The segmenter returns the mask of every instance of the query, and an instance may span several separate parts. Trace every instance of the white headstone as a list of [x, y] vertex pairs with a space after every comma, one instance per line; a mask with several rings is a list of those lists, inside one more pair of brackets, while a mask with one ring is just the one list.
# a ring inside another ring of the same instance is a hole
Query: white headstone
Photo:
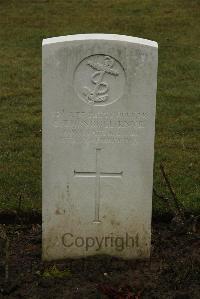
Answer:
[[89, 256], [90, 255], [105, 254], [127, 258], [147, 258], [150, 254], [152, 195], [154, 143], [157, 71], [157, 43], [149, 40], [120, 35], [100, 34], [85, 34], [44, 39], [43, 44], [43, 260], [49, 260]]

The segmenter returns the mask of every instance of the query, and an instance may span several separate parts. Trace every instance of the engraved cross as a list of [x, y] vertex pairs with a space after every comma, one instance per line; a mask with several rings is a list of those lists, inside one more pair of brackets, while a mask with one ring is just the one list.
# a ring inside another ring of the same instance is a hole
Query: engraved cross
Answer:
[[74, 170], [74, 175], [75, 177], [84, 178], [95, 178], [95, 217], [93, 222], [95, 223], [99, 223], [101, 222], [99, 217], [100, 203], [100, 196], [101, 198], [100, 189], [100, 179], [103, 178], [112, 178], [116, 177], [117, 178], [121, 178], [123, 174], [123, 171], [119, 172], [102, 172], [100, 169], [99, 162], [100, 158], [101, 148], [96, 148], [96, 171], [92, 172], [82, 172]]

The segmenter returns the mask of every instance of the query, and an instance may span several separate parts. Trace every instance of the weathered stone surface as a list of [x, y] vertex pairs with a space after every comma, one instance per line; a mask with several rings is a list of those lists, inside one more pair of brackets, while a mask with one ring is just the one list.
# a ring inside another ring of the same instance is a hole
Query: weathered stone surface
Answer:
[[154, 143], [154, 132], [157, 71], [157, 42], [125, 36], [101, 34], [87, 34], [52, 38], [43, 40], [43, 259], [48, 260], [79, 257], [98, 254], [106, 254], [128, 258], [144, 258], [149, 257], [150, 251]]

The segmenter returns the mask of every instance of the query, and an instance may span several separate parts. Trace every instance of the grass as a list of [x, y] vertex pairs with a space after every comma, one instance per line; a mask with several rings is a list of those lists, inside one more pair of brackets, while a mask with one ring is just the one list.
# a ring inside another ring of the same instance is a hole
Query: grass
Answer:
[[59, 270], [56, 265], [54, 265], [45, 270], [44, 271], [41, 275], [40, 271], [38, 274], [42, 276], [44, 278], [59, 278], [70, 277], [71, 275], [71, 273], [69, 269]]
[[[41, 44], [43, 38], [70, 34], [98, 32], [123, 34], [135, 36], [157, 41], [159, 45], [159, 61], [155, 153], [154, 185], [158, 192], [168, 194], [159, 170], [159, 164], [163, 162], [172, 184], [179, 198], [184, 205], [187, 211], [198, 213], [200, 211], [199, 156], [200, 145], [199, 128], [200, 91], [199, 87], [200, 67], [200, 48], [199, 44], [200, 30], [200, 5], [199, 0], [92, 0], [19, 0], [0, 0], [0, 129], [0, 209], [15, 209], [18, 204], [18, 199], [22, 195], [22, 208], [27, 209], [33, 208], [41, 209]], [[166, 210], [163, 203], [154, 198], [154, 213], [162, 213]]]

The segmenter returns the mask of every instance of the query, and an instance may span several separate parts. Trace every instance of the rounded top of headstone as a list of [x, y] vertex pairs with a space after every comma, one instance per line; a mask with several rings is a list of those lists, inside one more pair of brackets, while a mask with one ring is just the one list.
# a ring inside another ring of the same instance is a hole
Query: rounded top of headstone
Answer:
[[80, 34], [63, 36], [55, 37], [44, 39], [42, 44], [43, 46], [45, 45], [59, 43], [65, 42], [82, 41], [97, 40], [101, 40], [118, 41], [144, 45], [157, 48], [158, 46], [157, 42], [141, 38], [123, 35], [113, 34], [106, 34], [100, 33], [102, 34], [91, 33], [93, 34]]

